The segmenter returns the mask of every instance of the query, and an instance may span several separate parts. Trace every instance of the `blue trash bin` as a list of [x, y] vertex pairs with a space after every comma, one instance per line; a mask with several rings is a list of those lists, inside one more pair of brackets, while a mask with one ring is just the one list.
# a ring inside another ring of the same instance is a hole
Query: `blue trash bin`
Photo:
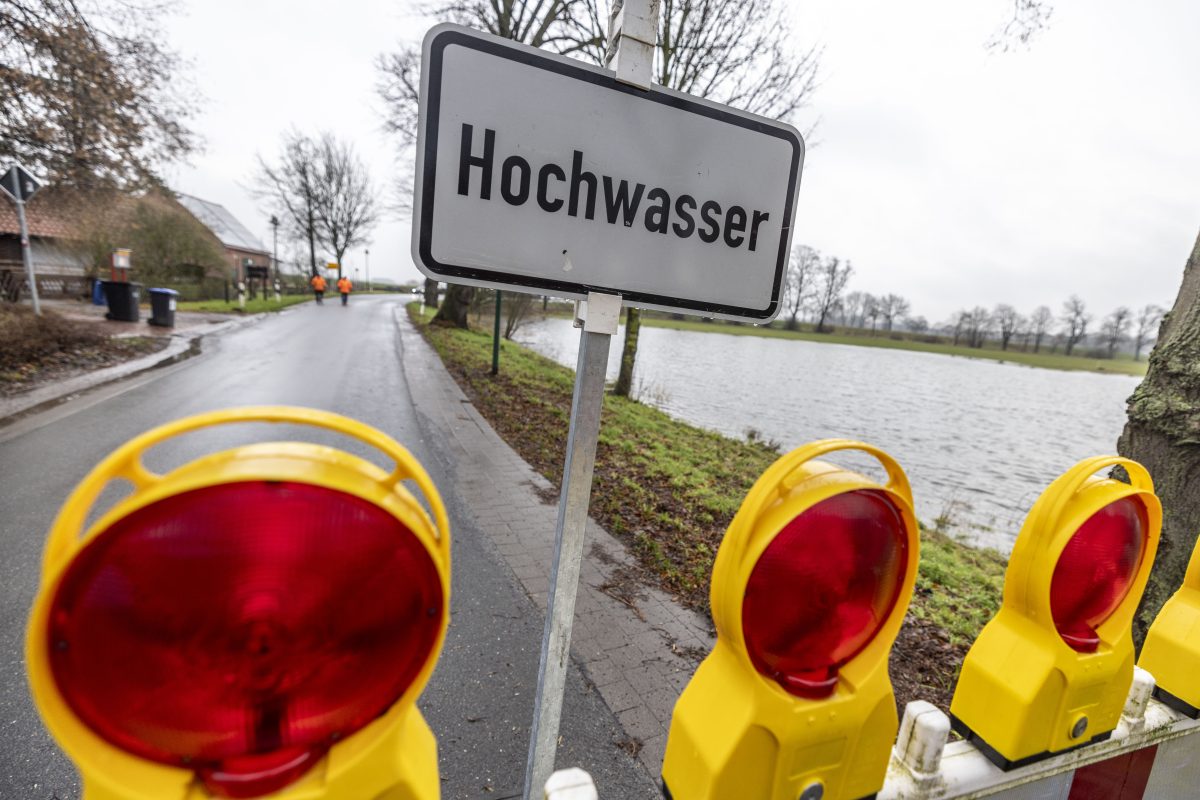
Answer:
[[92, 298], [92, 304], [95, 305], [102, 306], [106, 304], [103, 282], [97, 278], [93, 283]]
[[150, 288], [149, 293], [152, 313], [148, 324], [165, 327], [174, 327], [174, 317], [176, 306], [177, 291], [165, 288]]

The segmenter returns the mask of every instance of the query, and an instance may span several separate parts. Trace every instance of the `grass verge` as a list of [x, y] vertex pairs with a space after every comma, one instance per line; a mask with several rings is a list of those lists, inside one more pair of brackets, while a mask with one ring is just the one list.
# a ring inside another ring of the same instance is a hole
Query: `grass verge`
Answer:
[[301, 295], [283, 295], [279, 302], [269, 299], [259, 298], [247, 301], [243, 310], [236, 301], [226, 302], [222, 300], [190, 301], [182, 301], [177, 303], [177, 310], [213, 313], [252, 313], [275, 312], [294, 305], [313, 300], [312, 295], [305, 294]]
[[[605, 398], [589, 514], [627, 544], [640, 560], [643, 576], [690, 606], [707, 612], [709, 579], [715, 554], [728, 524], [753, 482], [779, 455], [763, 443], [738, 441], [683, 423], [654, 408], [610, 395]], [[999, 606], [1005, 562], [997, 553], [970, 548], [941, 533], [923, 529], [921, 562], [910, 614], [893, 654], [893, 674], [898, 700], [926, 699], [946, 707], [965, 648]], [[410, 318], [420, 327], [478, 410], [522, 457], [557, 486], [561, 478], [573, 385], [573, 372], [513, 342], [502, 341], [500, 375], [490, 376], [491, 335], [423, 324], [410, 305]]]

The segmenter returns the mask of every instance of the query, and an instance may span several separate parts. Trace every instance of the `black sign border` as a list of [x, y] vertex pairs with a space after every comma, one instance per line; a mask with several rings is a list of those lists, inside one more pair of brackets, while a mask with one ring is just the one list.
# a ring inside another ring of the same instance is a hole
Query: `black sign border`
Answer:
[[[601, 73], [502, 42], [493, 41], [456, 30], [446, 30], [435, 35], [430, 43], [426, 105], [418, 248], [422, 262], [432, 272], [445, 279], [459, 278], [542, 290], [546, 294], [586, 295], [588, 291], [620, 295], [627, 305], [651, 305], [685, 312], [718, 314], [756, 320], [770, 320], [780, 308], [782, 283], [788, 261], [787, 249], [801, 161], [804, 151], [803, 141], [790, 130], [654, 89], [644, 90], [619, 82], [609, 73]], [[781, 232], [771, 300], [766, 309], [755, 309], [624, 290], [612, 287], [519, 275], [496, 270], [439, 262], [432, 255], [434, 193], [444, 50], [451, 45], [457, 45], [617, 91], [639, 99], [668, 106], [785, 140], [793, 147], [784, 215], [786, 226]]]

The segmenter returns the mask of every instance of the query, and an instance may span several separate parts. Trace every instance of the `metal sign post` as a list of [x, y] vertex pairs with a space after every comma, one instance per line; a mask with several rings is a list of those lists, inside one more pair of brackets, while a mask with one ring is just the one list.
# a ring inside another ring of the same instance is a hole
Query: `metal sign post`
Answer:
[[660, 0], [614, 1], [604, 68], [445, 22], [431, 29], [423, 41], [412, 247], [414, 262], [430, 280], [575, 299], [581, 337], [524, 794], [525, 800], [538, 800], [554, 765], [609, 350], [621, 306], [763, 323], [779, 313], [804, 152], [802, 135], [790, 125], [652, 84]]
[[13, 163], [8, 173], [0, 183], [0, 187], [12, 196], [16, 204], [20, 233], [23, 262], [29, 287], [33, 310], [36, 315], [40, 316], [41, 312], [31, 252], [31, 245], [24, 208], [25, 200], [30, 199], [40, 186], [30, 174], [18, 165]]
[[[545, 783], [553, 772], [570, 651], [570, 644], [604, 394], [606, 373], [612, 336], [616, 334], [622, 301], [619, 295], [588, 293], [587, 300], [577, 305], [576, 325], [582, 327], [565, 463], [556, 530], [555, 552], [549, 591], [524, 791], [524, 800], [540, 800]], [[617, 0], [610, 21], [610, 40], [606, 60], [617, 69], [618, 80], [646, 88], [650, 86], [653, 49], [656, 35], [659, 0], [634, 0], [624, 5]]]
[[542, 645], [524, 793], [525, 800], [541, 800], [543, 786], [553, 771], [570, 650], [571, 636], [604, 393], [606, 371], [611, 338], [617, 331], [621, 300], [620, 296], [592, 294], [580, 306], [576, 323], [582, 326], [566, 456], [556, 529], [555, 549]]

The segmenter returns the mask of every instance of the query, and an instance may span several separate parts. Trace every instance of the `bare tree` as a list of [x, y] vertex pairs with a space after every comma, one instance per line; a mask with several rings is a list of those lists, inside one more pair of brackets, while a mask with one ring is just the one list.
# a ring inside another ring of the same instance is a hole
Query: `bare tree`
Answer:
[[318, 235], [334, 254], [338, 267], [338, 277], [342, 278], [342, 262], [345, 252], [354, 245], [367, 243], [370, 231], [378, 221], [379, 214], [377, 198], [366, 167], [349, 143], [339, 141], [332, 134], [326, 133], [321, 136], [316, 148], [317, 179], [321, 190], [316, 194], [315, 219]]
[[318, 223], [318, 209], [322, 203], [322, 191], [319, 143], [296, 131], [284, 133], [282, 151], [276, 165], [269, 164], [261, 155], [257, 155], [258, 167], [253, 180], [255, 197], [267, 202], [282, 217], [290, 232], [308, 244], [310, 275], [317, 275], [316, 245], [320, 234]]
[[1143, 464], [1153, 477], [1155, 492], [1163, 503], [1163, 527], [1155, 563], [1135, 623], [1135, 637], [1139, 642], [1165, 600], [1178, 589], [1200, 530], [1200, 445], [1200, 373], [1195, 366], [1200, 363], [1200, 239], [1199, 235], [1184, 266], [1182, 283], [1171, 311], [1164, 317], [1155, 346], [1149, 356], [1147, 375], [1129, 400], [1127, 424], [1118, 443], [1118, 452]]
[[1002, 351], [1006, 351], [1012, 337], [1020, 324], [1021, 319], [1015, 308], [1006, 304], [999, 304], [994, 308], [993, 319], [998, 327], [1000, 332]]
[[1047, 28], [1052, 14], [1052, 6], [1042, 0], [1011, 0], [1012, 6], [1011, 16], [1001, 28], [994, 33], [987, 46], [991, 49], [1009, 50], [1017, 45], [1026, 45], [1039, 33]]
[[870, 321], [870, 326], [873, 337], [878, 327], [878, 321], [882, 313], [881, 299], [869, 293], [864, 295], [863, 304], [863, 315], [865, 319]]
[[822, 264], [817, 273], [817, 280], [815, 302], [817, 321], [816, 329], [817, 333], [829, 331], [825, 325], [826, 321], [839, 302], [846, 285], [852, 273], [852, 266], [848, 261], [843, 265], [837, 257], [829, 257]]
[[885, 330], [892, 331], [896, 319], [906, 316], [910, 309], [910, 301], [892, 292], [879, 299], [880, 312], [883, 318]]
[[1072, 295], [1064, 304], [1061, 319], [1064, 326], [1063, 332], [1065, 345], [1066, 355], [1071, 355], [1073, 348], [1086, 337], [1086, 328], [1092, 317], [1086, 313], [1085, 303], [1076, 295]]
[[510, 292], [504, 292], [502, 298], [505, 316], [505, 323], [503, 335], [505, 339], [512, 340], [515, 333], [526, 319], [530, 308], [532, 307], [534, 296], [526, 293]]
[[1033, 312], [1030, 318], [1030, 326], [1033, 332], [1034, 340], [1034, 353], [1038, 352], [1042, 342], [1048, 332], [1053, 319], [1053, 313], [1049, 307], [1043, 305], [1036, 308]]
[[86, 190], [158, 185], [157, 166], [189, 154], [197, 144], [186, 123], [194, 112], [193, 96], [179, 72], [179, 57], [159, 44], [164, 40], [160, 23], [168, 4], [152, 0], [6, 0], [0, 4], [0, 161], [18, 160], [60, 185]]
[[953, 338], [953, 345], [957, 347], [971, 313], [965, 310], [960, 310], [954, 314], [949, 325]]
[[812, 296], [815, 274], [820, 264], [821, 258], [818, 251], [806, 245], [797, 245], [792, 250], [785, 285], [784, 305], [789, 314], [786, 330], [797, 330], [799, 315]]
[[[602, 63], [607, 16], [601, 18], [593, 3], [582, 0], [505, 0], [501, 2], [483, 2], [479, 0], [451, 0], [426, 6], [425, 12], [441, 21], [453, 22], [536, 47], [542, 47], [564, 54], [581, 52], [597, 63]], [[401, 146], [406, 148], [416, 142], [419, 99], [421, 49], [419, 42], [405, 43], [396, 52], [383, 54], [376, 60], [378, 80], [376, 88], [385, 105], [384, 129], [398, 136]]]
[[816, 87], [821, 50], [816, 46], [799, 47], [787, 21], [770, 0], [662, 0], [656, 80], [664, 86], [777, 119], [788, 119], [808, 104]]
[[915, 316], [913, 317], [906, 317], [903, 323], [906, 328], [913, 333], [918, 335], [925, 334], [929, 329], [929, 324], [927, 320], [924, 316]]
[[1138, 312], [1136, 320], [1136, 330], [1134, 346], [1134, 359], [1139, 361], [1141, 351], [1149, 340], [1153, 328], [1158, 325], [1164, 313], [1164, 309], [1154, 304], [1148, 304]]
[[843, 300], [839, 305], [841, 323], [845, 326], [855, 328], [863, 327], [865, 320], [864, 310], [870, 295], [861, 291], [854, 291], [846, 294]]
[[1132, 320], [1132, 312], [1128, 307], [1122, 306], [1116, 309], [1106, 317], [1101, 326], [1101, 337], [1105, 344], [1108, 358], [1114, 358], [1116, 349], [1125, 338]]
[[985, 307], [977, 306], [969, 312], [965, 312], [966, 316], [964, 321], [968, 340], [969, 347], [978, 349], [982, 347], [989, 333], [992, 322], [992, 316]]

